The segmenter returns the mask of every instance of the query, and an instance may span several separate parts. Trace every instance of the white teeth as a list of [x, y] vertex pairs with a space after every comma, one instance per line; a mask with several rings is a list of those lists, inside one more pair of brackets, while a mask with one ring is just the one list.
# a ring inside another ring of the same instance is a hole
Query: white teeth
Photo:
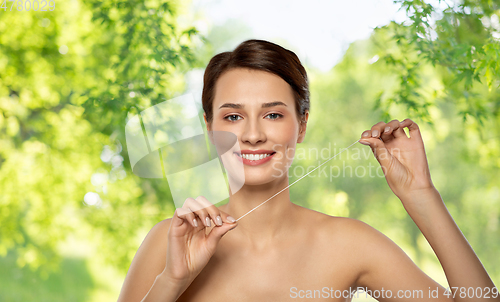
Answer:
[[248, 160], [258, 160], [262, 159], [271, 155], [272, 154], [241, 154], [241, 156], [239, 156]]

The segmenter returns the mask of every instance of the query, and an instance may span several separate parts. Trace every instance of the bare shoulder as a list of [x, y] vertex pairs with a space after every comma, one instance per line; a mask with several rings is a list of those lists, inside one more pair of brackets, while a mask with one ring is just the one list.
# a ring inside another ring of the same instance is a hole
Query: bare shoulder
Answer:
[[170, 227], [171, 218], [160, 221], [154, 225], [144, 239], [133, 259], [127, 274], [117, 302], [136, 301], [141, 301], [150, 289], [156, 278], [164, 269], [166, 262], [166, 256], [168, 232]]
[[431, 286], [436, 286], [437, 284], [420, 270], [404, 251], [393, 241], [381, 232], [364, 222], [353, 218], [331, 216], [323, 214], [324, 225], [320, 233], [324, 234], [325, 238], [330, 238], [328, 245], [331, 248], [344, 248], [343, 259], [349, 263], [358, 276], [356, 284], [360, 286], [374, 285], [378, 287], [380, 280], [390, 280], [396, 275], [400, 276], [409, 280], [413, 280], [415, 284], [423, 284]]
[[342, 272], [343, 280], [350, 280], [353, 286], [357, 284], [358, 280], [369, 270], [372, 263], [376, 262], [378, 251], [380, 251], [382, 246], [390, 245], [390, 240], [374, 228], [362, 221], [353, 218], [337, 216], [332, 216], [309, 209], [304, 208], [299, 210], [301, 221], [301, 230], [306, 230], [306, 234], [309, 244], [314, 246], [319, 255], [323, 255], [325, 257], [316, 257], [319, 259], [329, 267], [336, 267], [338, 272]]
[[146, 253], [152, 252], [150, 248], [159, 249], [164, 248], [166, 252], [167, 242], [167, 237], [171, 222], [173, 218], [168, 218], [156, 223], [148, 233], [142, 243], [136, 255], [136, 258], [139, 253], [148, 252]]
[[312, 210], [303, 207], [300, 211], [304, 221], [303, 225], [307, 227], [321, 245], [328, 249], [335, 250], [341, 249], [347, 252], [346, 257], [355, 261], [361, 266], [366, 267], [371, 262], [391, 255], [405, 258], [406, 256], [402, 249], [398, 246], [388, 237], [373, 227], [366, 223], [357, 219], [346, 217], [332, 216]]
[[173, 218], [167, 218], [169, 219], [165, 219], [159, 222], [154, 226], [150, 232], [154, 231], [157, 232], [164, 232], [168, 233], [172, 219]]
[[313, 229], [316, 233], [330, 237], [332, 236], [341, 237], [351, 240], [355, 238], [370, 238], [375, 233], [382, 234], [375, 229], [362, 221], [353, 218], [338, 216], [333, 216], [299, 206], [300, 210], [299, 211], [301, 216]]
[[362, 221], [353, 218], [332, 216], [307, 209], [302, 211], [302, 215], [306, 221], [312, 221], [315, 223], [310, 223], [311, 232], [322, 250], [327, 254], [339, 259], [348, 264], [357, 277], [357, 285], [376, 284], [375, 280], [382, 277], [389, 278], [395, 275], [410, 275], [417, 276], [429, 283], [431, 282], [398, 245], [385, 235], [373, 227]]

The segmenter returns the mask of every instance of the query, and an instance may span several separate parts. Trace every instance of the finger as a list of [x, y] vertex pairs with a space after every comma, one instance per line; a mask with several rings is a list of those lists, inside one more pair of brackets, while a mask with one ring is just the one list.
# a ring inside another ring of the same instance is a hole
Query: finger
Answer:
[[406, 135], [402, 129], [400, 128], [400, 124], [399, 120], [395, 119], [386, 124], [384, 131], [381, 137], [385, 141], [383, 142], [387, 142], [395, 138], [401, 137], [404, 136], [406, 137]]
[[384, 142], [387, 142], [395, 138], [392, 134], [392, 130], [394, 127], [395, 121], [396, 121], [399, 126], [399, 121], [396, 120], [393, 120], [388, 123], [384, 125], [383, 131], [380, 136]]
[[400, 127], [400, 123], [397, 123], [399, 124], [394, 127], [396, 127], [393, 131], [393, 136], [397, 138], [408, 138], [408, 137], [404, 131], [402, 127]]
[[371, 137], [371, 130], [367, 130], [363, 132], [361, 136], [361, 138]]
[[195, 199], [200, 205], [204, 207], [204, 208], [207, 212], [209, 216], [212, 220], [216, 226], [221, 226], [223, 223], [222, 219], [220, 215], [220, 210], [203, 196], [199, 196]]
[[198, 218], [193, 214], [195, 213], [191, 212], [187, 214], [186, 213], [185, 217], [188, 222], [195, 228], [197, 228], [200, 224]]
[[364, 138], [359, 140], [360, 143], [367, 145], [369, 145], [373, 152], [377, 160], [381, 165], [384, 169], [388, 169], [390, 166], [392, 160], [392, 156], [385, 146], [384, 142], [377, 138], [372, 138]]
[[371, 138], [372, 136], [372, 130], [367, 130], [363, 132], [362, 131], [361, 139], [366, 138]]
[[410, 139], [413, 138], [422, 139], [420, 131], [418, 126], [415, 122], [410, 119], [407, 118], [400, 123], [400, 128], [404, 128], [406, 127], [409, 129]]
[[202, 205], [196, 200], [192, 198], [188, 198], [182, 208], [187, 209], [188, 209], [194, 213], [206, 227], [210, 227], [211, 226], [209, 214], [208, 213], [204, 206]]
[[228, 214], [228, 213], [223, 212], [225, 211], [220, 210], [220, 214], [224, 223], [227, 223], [232, 224], [236, 223], [236, 219]]
[[176, 209], [176, 210], [178, 213], [179, 217], [182, 217], [192, 212], [192, 211], [189, 207], [189, 203], [194, 199], [190, 197], [187, 197], [182, 207]]
[[202, 205], [201, 207], [197, 201], [196, 202], [194, 206], [194, 207], [198, 209], [199, 210], [193, 211], [197, 216], [198, 216], [200, 220], [206, 227], [210, 227], [211, 225], [210, 217], [208, 212]]
[[368, 139], [372, 138], [372, 134], [371, 130], [367, 130], [363, 132], [360, 139], [359, 138], [358, 142], [365, 145], [369, 145], [369, 141]]
[[197, 220], [193, 213], [188, 213], [183, 215], [179, 215], [180, 211], [178, 211], [180, 208], [174, 212], [174, 215], [172, 219], [171, 228], [173, 227], [179, 230], [184, 229], [182, 232], [188, 231], [186, 227], [191, 226], [194, 228], [198, 228], [200, 224]]
[[210, 248], [215, 249], [221, 238], [229, 231], [235, 228], [239, 224], [235, 223], [230, 223], [232, 224], [223, 224], [222, 226], [218, 227], [214, 227], [210, 232], [207, 237], [207, 244], [208, 244]]
[[386, 124], [386, 123], [382, 121], [380, 122], [379, 122], [373, 126], [372, 125], [371, 132], [371, 136], [375, 138], [379, 138], [382, 133], [384, 128], [385, 128]]
[[183, 217], [180, 217], [178, 209], [176, 209], [172, 218], [171, 226], [178, 227], [182, 226], [186, 221]]
[[192, 211], [187, 205], [189, 197], [185, 202], [183, 207], [176, 209], [176, 212], [179, 218], [183, 219], [187, 221], [195, 228], [199, 226], [199, 222], [195, 215]]

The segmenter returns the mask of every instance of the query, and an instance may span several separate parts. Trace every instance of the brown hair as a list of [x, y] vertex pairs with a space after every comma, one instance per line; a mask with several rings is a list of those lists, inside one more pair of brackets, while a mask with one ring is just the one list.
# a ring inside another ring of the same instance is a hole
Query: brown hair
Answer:
[[304, 120], [305, 113], [310, 107], [309, 97], [310, 97], [307, 74], [299, 59], [295, 53], [271, 42], [263, 40], [252, 39], [243, 42], [236, 47], [232, 52], [223, 52], [216, 55], [211, 59], [206, 68], [204, 75], [204, 84], [202, 94], [202, 103], [208, 122], [211, 123], [213, 116], [213, 105], [215, 90], [215, 85], [219, 77], [225, 72], [235, 68], [245, 68], [269, 72], [277, 75], [289, 84], [293, 91], [295, 101], [298, 120], [302, 123]]

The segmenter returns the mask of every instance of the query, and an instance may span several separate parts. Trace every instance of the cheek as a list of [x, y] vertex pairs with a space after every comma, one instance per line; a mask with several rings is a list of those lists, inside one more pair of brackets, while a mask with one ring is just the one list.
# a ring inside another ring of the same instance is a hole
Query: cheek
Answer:
[[276, 158], [279, 160], [285, 160], [284, 163], [286, 166], [290, 166], [293, 161], [298, 137], [298, 131], [295, 124], [288, 124], [281, 127], [277, 127], [269, 131], [267, 138], [275, 144], [278, 145], [276, 149], [283, 155]]
[[236, 126], [229, 123], [225, 123], [221, 121], [216, 121], [212, 123], [212, 131], [224, 131], [231, 132], [236, 134], [239, 132], [238, 127], [234, 127]]
[[295, 125], [293, 124], [283, 124], [278, 127], [274, 127], [274, 128], [268, 130], [268, 139], [270, 139], [273, 141], [278, 142], [284, 145], [286, 145], [295, 144], [297, 140], [298, 136], [298, 132]]

